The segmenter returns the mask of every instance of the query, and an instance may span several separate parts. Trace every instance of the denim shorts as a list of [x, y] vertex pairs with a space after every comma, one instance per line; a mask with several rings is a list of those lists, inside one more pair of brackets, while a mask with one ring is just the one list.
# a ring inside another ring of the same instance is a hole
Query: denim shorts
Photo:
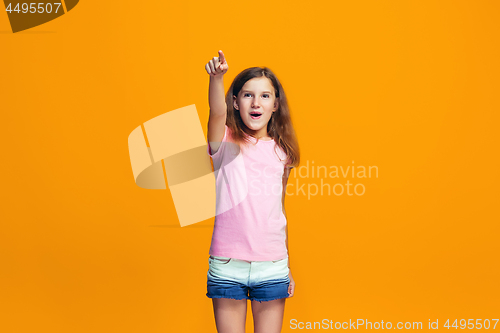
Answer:
[[261, 302], [266, 301], [289, 297], [288, 290], [290, 281], [289, 277], [288, 258], [272, 261], [249, 261], [226, 257], [216, 256], [209, 256], [209, 269], [207, 275], [207, 291], [206, 296], [210, 298], [250, 299]]

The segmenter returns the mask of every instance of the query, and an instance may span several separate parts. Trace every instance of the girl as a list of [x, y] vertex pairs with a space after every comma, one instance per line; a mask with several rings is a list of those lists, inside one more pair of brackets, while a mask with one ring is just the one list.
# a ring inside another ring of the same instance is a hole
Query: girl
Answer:
[[210, 77], [209, 88], [208, 153], [212, 158], [216, 180], [216, 214], [210, 250], [209, 265], [207, 276], [207, 296], [212, 299], [217, 330], [220, 333], [244, 333], [247, 309], [247, 298], [251, 301], [255, 332], [281, 332], [286, 298], [294, 296], [295, 283], [290, 270], [288, 251], [288, 232], [284, 201], [289, 171], [299, 164], [299, 150], [284, 91], [277, 77], [266, 67], [254, 67], [246, 69], [237, 75], [224, 98], [223, 76], [229, 68], [223, 53], [219, 50], [219, 57], [215, 57], [206, 64], [205, 68]]

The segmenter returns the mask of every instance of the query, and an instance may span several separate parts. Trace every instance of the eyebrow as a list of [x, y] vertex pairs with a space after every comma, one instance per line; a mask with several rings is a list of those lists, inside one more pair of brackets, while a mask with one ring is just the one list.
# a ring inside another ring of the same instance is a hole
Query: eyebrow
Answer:
[[[242, 92], [252, 92], [254, 91], [246, 90], [242, 90]], [[269, 91], [263, 91], [263, 93], [272, 93]]]

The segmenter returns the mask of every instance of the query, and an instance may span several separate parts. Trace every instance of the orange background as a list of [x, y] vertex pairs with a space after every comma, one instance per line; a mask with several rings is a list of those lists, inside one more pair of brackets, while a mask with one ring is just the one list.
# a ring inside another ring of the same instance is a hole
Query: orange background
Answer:
[[[131, 130], [155, 116], [195, 103], [205, 135], [208, 116], [208, 77], [203, 66], [222, 49], [229, 63], [225, 89], [243, 68], [266, 65], [278, 74], [288, 96], [302, 154], [302, 163], [331, 166], [379, 166], [379, 178], [359, 180], [367, 187], [364, 196], [287, 196], [286, 205], [289, 227], [290, 265], [296, 284], [295, 296], [287, 300], [283, 331], [290, 332], [290, 320], [306, 321], [367, 319], [373, 322], [421, 321], [426, 331], [428, 320], [471, 319], [499, 318], [499, 284], [498, 141], [500, 5], [495, 1], [424, 1], [288, 2], [280, 1], [234, 2], [107, 2], [86, 0], [60, 18], [24, 32], [12, 34], [5, 11], [0, 16], [2, 79], [2, 183], [0, 249], [0, 332], [215, 332], [211, 300], [205, 296], [213, 218], [181, 229], [169, 191], [141, 189], [134, 183], [126, 141]], [[248, 306], [247, 329], [252, 329], [251, 310]], [[345, 183], [346, 179], [327, 179], [330, 184]], [[298, 179], [306, 183], [318, 183], [318, 179]]]

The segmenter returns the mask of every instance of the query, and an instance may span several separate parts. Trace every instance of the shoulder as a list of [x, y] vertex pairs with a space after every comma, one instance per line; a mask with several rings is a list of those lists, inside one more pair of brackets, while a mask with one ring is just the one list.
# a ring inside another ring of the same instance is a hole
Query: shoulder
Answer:
[[275, 141], [275, 146], [274, 146], [279, 158], [284, 165], [287, 159], [287, 155], [283, 148], [277, 143]]
[[223, 143], [227, 141], [231, 141], [229, 140], [231, 136], [231, 131], [229, 127], [225, 124], [224, 127], [224, 135], [222, 139], [221, 143]]
[[224, 141], [231, 141], [232, 136], [232, 132], [230, 127], [225, 124], [225, 130]]

